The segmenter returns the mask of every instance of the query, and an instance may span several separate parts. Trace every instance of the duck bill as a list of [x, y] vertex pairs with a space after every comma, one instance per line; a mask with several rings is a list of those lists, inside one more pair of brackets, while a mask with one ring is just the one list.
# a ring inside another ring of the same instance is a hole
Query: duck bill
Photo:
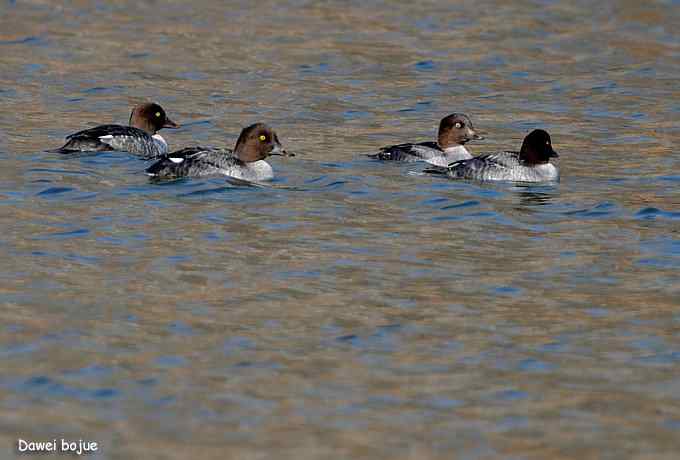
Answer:
[[484, 138], [483, 136], [478, 134], [474, 131], [472, 130], [468, 130], [466, 134], [466, 136], [463, 143], [464, 144], [472, 140], [483, 140]]
[[291, 152], [287, 152], [285, 149], [284, 150], [280, 144], [275, 144], [273, 149], [272, 150], [269, 154], [271, 156], [275, 155], [287, 157], [291, 157], [295, 156], [295, 154]]
[[181, 126], [177, 123], [173, 121], [168, 118], [166, 118], [166, 120], [163, 126], [163, 128], [176, 129], [180, 127]]
[[549, 155], [549, 158], [559, 158], [559, 156], [557, 152], [551, 149], [551, 151]]

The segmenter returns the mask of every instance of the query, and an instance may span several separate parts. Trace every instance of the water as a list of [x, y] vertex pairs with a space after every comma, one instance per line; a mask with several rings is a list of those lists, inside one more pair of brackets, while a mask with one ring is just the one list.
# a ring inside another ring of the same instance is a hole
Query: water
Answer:
[[[676, 458], [680, 447], [680, 175], [678, 161], [680, 98], [680, 10], [676, 1], [537, 2], [317, 2], [294, 0], [287, 2], [68, 2], [62, 6], [36, 0], [0, 3], [0, 252], [3, 262], [0, 273], [0, 458], [16, 458], [16, 440], [84, 439], [100, 442], [99, 458], [340, 458], [449, 459]], [[147, 99], [159, 101], [183, 129], [162, 132], [172, 148], [195, 144], [232, 145], [242, 127], [256, 121], [270, 122], [295, 158], [271, 160], [278, 177], [271, 188], [235, 187], [218, 178], [151, 184], [142, 173], [145, 163], [118, 153], [67, 158], [42, 151], [60, 145], [65, 134], [99, 123], [126, 122], [132, 105]], [[417, 165], [378, 164], [360, 155], [390, 143], [432, 139], [440, 117], [454, 111], [467, 112], [487, 140], [468, 145], [473, 154], [519, 146], [524, 134], [537, 126], [548, 130], [561, 157], [562, 181], [556, 185], [475, 184], [421, 176]]]

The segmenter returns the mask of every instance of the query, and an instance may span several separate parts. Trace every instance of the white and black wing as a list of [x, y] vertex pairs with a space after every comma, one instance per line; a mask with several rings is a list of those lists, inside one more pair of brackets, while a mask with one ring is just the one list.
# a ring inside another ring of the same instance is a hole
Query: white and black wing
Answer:
[[484, 154], [470, 159], [458, 161], [453, 163], [448, 166], [448, 175], [455, 178], [466, 178], [470, 179], [481, 178], [503, 174], [504, 171], [508, 171], [521, 165], [518, 152], [500, 152], [498, 153]]
[[105, 151], [114, 150], [114, 148], [108, 144], [101, 141], [99, 137], [106, 136], [110, 136], [124, 131], [126, 127], [119, 125], [102, 125], [80, 131], [66, 136], [66, 143], [61, 147], [51, 151], [59, 153], [66, 153], [94, 151]]
[[159, 156], [158, 147], [149, 134], [144, 131], [134, 127], [110, 124], [112, 125], [101, 125], [74, 133], [66, 137], [67, 141], [65, 145], [55, 151], [61, 153], [67, 153], [89, 151], [124, 151], [147, 158]]
[[216, 149], [197, 146], [182, 149], [168, 154], [162, 157], [145, 171], [151, 176], [162, 178], [176, 178], [216, 174], [232, 165], [241, 161], [234, 157], [232, 151], [228, 149]]
[[138, 155], [146, 159], [158, 158], [163, 153], [160, 145], [154, 141], [152, 137], [146, 132], [136, 127], [121, 127], [114, 132], [103, 134], [98, 137], [101, 142], [112, 147], [113, 150], [119, 151], [123, 151]]
[[371, 157], [383, 161], [391, 161], [412, 162], [429, 159], [435, 156], [444, 154], [435, 142], [424, 142], [415, 144], [411, 143], [400, 144], [381, 148], [378, 153], [369, 155]]

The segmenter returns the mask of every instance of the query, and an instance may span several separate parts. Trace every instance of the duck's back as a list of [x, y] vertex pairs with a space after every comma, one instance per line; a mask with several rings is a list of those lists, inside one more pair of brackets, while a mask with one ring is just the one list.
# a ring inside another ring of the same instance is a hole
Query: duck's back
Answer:
[[60, 153], [67, 153], [87, 151], [102, 151], [115, 150], [112, 146], [101, 141], [99, 137], [110, 135], [114, 133], [120, 133], [124, 130], [125, 126], [115, 125], [101, 125], [74, 133], [66, 136], [66, 143], [61, 148], [53, 150]]
[[182, 149], [168, 154], [164, 156], [146, 170], [149, 175], [157, 177], [166, 178], [193, 177], [219, 174], [224, 167], [228, 168], [234, 164], [239, 163], [238, 159], [232, 156], [232, 151], [228, 149], [218, 149], [196, 146]]
[[435, 142], [424, 142], [422, 143], [407, 143], [394, 145], [381, 148], [377, 154], [369, 155], [372, 157], [384, 161], [414, 162], [419, 161], [438, 155], [443, 155], [443, 151], [439, 148]]
[[461, 145], [442, 150], [436, 142], [424, 142], [420, 143], [408, 143], [395, 145], [381, 148], [379, 152], [369, 156], [384, 161], [413, 162], [424, 161], [434, 165], [442, 166], [446, 166], [452, 162], [458, 161], [464, 159], [471, 158], [469, 152]]
[[169, 179], [187, 177], [199, 177], [217, 175], [225, 175], [230, 177], [247, 181], [258, 181], [269, 180], [273, 178], [273, 171], [270, 165], [264, 160], [246, 163], [235, 157], [233, 151], [229, 149], [222, 149], [198, 147], [191, 147], [173, 152], [163, 157], [146, 170], [148, 175], [162, 179]]
[[559, 178], [559, 173], [556, 167], [550, 163], [527, 166], [519, 159], [519, 152], [501, 152], [497, 153], [486, 154], [466, 160], [455, 162], [448, 167], [448, 176], [455, 178], [474, 179], [488, 181], [498, 180], [503, 181], [536, 182], [555, 180]]
[[147, 132], [134, 127], [111, 124], [109, 125], [101, 125], [74, 133], [66, 137], [67, 143], [56, 151], [60, 153], [67, 153], [89, 151], [124, 151], [147, 158], [155, 158], [167, 153], [167, 145], [162, 141], [155, 140]]

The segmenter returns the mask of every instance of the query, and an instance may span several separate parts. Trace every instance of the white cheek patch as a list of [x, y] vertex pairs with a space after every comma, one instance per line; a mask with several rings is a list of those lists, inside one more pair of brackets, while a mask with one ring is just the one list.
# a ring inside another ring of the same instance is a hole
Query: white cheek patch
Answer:
[[184, 160], [183, 158], [169, 157], [169, 158], [173, 163], [178, 164], [182, 163]]

